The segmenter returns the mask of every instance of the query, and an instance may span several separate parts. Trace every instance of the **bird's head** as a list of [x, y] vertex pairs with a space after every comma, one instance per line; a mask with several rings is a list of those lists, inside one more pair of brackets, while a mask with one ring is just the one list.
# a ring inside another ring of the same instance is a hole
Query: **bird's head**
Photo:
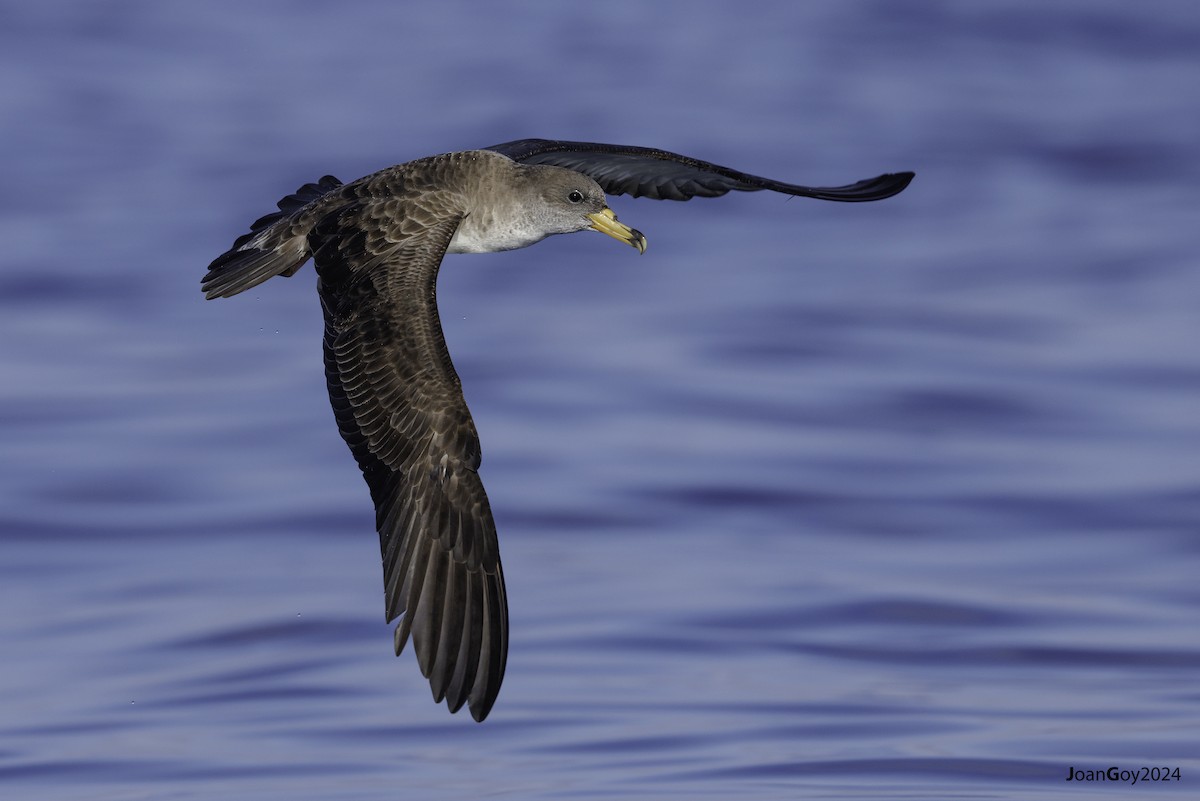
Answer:
[[632, 246], [644, 254], [647, 241], [642, 233], [618, 221], [615, 215], [609, 207], [603, 190], [592, 178], [569, 169], [539, 165], [526, 168], [537, 171], [537, 180], [531, 183], [538, 195], [537, 211], [538, 223], [551, 233], [571, 233], [588, 229], [601, 232]]

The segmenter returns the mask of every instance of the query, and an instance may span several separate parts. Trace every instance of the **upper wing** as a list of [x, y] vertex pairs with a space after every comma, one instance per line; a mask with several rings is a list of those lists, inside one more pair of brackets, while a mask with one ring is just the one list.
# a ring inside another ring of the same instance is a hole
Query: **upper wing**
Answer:
[[694, 197], [716, 197], [731, 191], [752, 191], [769, 190], [787, 194], [834, 201], [855, 202], [880, 200], [897, 194], [907, 186], [914, 176], [912, 172], [887, 174], [841, 187], [828, 188], [793, 185], [736, 171], [725, 167], [667, 151], [633, 146], [537, 139], [524, 139], [484, 148], [507, 156], [518, 162], [553, 165], [575, 170], [591, 177], [609, 194], [627, 194], [655, 199], [688, 200]]
[[494, 522], [477, 469], [481, 461], [478, 437], [445, 345], [436, 306], [435, 287], [440, 261], [462, 217], [439, 218], [410, 198], [363, 199], [333, 213], [316, 225], [311, 236], [326, 323], [324, 349], [329, 394], [341, 433], [361, 467], [375, 503], [383, 559], [388, 621], [403, 614], [394, 637], [398, 655], [411, 633], [422, 673], [429, 679], [435, 700], [455, 711], [466, 701], [475, 720], [486, 717], [499, 692], [507, 657], [507, 603]]

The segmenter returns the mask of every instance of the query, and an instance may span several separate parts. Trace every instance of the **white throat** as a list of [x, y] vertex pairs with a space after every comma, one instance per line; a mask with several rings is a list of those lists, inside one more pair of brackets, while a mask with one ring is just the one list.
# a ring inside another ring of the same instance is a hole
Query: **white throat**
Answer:
[[525, 220], [517, 218], [497, 220], [494, 215], [485, 212], [467, 215], [457, 229], [447, 248], [447, 253], [488, 253], [523, 248], [541, 241], [548, 235], [545, 231], [528, 224]]

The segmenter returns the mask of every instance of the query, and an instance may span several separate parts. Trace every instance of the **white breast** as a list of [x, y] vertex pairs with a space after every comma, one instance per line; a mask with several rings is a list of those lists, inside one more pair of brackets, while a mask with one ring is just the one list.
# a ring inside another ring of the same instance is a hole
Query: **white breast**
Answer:
[[447, 249], [447, 253], [485, 253], [516, 249], [526, 247], [542, 240], [549, 234], [544, 231], [519, 223], [524, 221], [508, 220], [507, 224], [493, 219], [486, 219], [490, 215], [472, 214], [466, 217], [455, 233]]

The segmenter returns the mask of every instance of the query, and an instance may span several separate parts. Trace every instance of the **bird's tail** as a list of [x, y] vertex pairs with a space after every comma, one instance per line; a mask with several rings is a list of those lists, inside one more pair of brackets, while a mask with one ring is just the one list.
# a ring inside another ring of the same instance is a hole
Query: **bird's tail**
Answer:
[[252, 224], [250, 232], [239, 237], [230, 249], [212, 262], [201, 283], [206, 298], [230, 297], [278, 275], [292, 276], [311, 256], [306, 237], [319, 216], [308, 207], [343, 184], [337, 179], [327, 175], [315, 183], [307, 184], [278, 202], [279, 211], [263, 216]]

